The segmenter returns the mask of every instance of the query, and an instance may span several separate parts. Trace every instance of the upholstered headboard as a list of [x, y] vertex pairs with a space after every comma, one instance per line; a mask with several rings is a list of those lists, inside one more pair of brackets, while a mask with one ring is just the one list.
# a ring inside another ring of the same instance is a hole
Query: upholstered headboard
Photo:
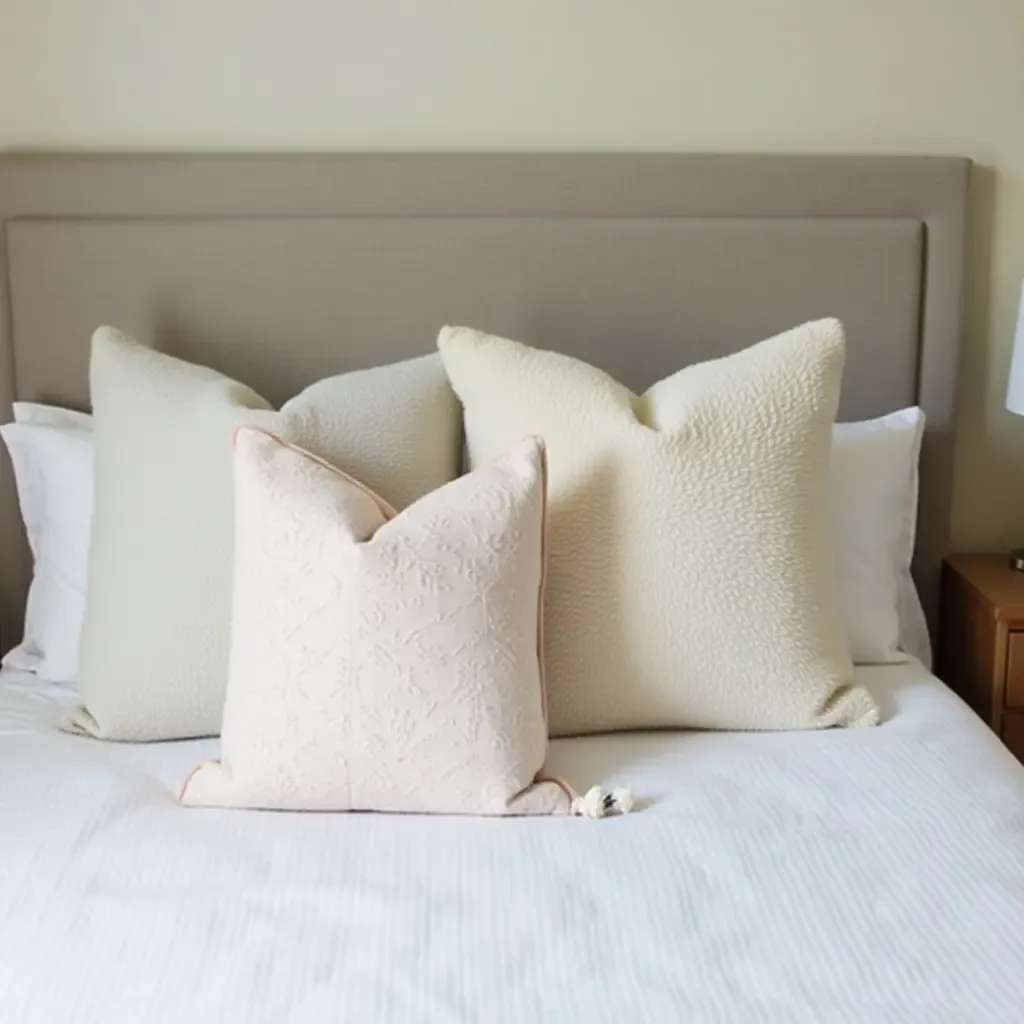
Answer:
[[[88, 407], [88, 337], [101, 322], [123, 327], [166, 351], [222, 369], [278, 402], [319, 376], [430, 351], [443, 323], [464, 323], [587, 358], [638, 389], [689, 362], [725, 354], [805, 320], [834, 314], [846, 322], [850, 343], [840, 416], [859, 419], [917, 402], [929, 416], [922, 465], [920, 530], [915, 571], [933, 622], [940, 560], [948, 545], [954, 396], [960, 338], [968, 162], [964, 159], [673, 155], [329, 155], [325, 156], [11, 157], [0, 159], [0, 399], [6, 416], [13, 398]], [[0, 486], [0, 626], [6, 647], [18, 634], [30, 566], [6, 461]]]

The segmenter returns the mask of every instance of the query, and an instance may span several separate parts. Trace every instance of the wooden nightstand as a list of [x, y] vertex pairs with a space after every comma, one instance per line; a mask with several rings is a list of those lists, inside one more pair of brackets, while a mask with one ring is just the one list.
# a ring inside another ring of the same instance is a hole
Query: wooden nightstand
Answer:
[[949, 557], [943, 567], [942, 595], [937, 674], [964, 698], [985, 720], [1019, 758], [1024, 762], [1024, 575], [1009, 568], [1007, 554], [995, 555], [960, 555]]

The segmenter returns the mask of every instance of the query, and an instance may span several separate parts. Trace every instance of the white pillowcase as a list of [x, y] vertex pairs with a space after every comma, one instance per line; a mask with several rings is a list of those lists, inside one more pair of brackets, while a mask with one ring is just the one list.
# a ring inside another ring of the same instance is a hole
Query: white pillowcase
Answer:
[[93, 419], [91, 414], [56, 406], [27, 402], [14, 402], [12, 407], [15, 423], [36, 426], [46, 426], [64, 429], [78, 429], [91, 433], [93, 428]]
[[865, 664], [905, 661], [908, 653], [929, 664], [931, 651], [925, 619], [910, 569], [914, 548], [917, 511], [918, 462], [925, 417], [919, 408], [908, 408], [873, 420], [838, 424], [834, 427], [831, 461], [832, 510], [841, 611], [854, 662]]
[[11, 455], [22, 516], [34, 561], [34, 573], [27, 600], [23, 640], [2, 660], [5, 667], [33, 672], [42, 679], [57, 683], [71, 683], [77, 679], [79, 637], [85, 601], [86, 572], [93, 498], [93, 442], [90, 416], [75, 411], [29, 403], [14, 403], [15, 422], [1, 426], [0, 431]]

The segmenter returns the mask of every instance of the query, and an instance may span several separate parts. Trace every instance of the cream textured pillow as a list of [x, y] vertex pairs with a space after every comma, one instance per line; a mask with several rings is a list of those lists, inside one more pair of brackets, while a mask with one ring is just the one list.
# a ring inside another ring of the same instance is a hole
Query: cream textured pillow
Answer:
[[838, 610], [829, 520], [829, 453], [844, 355], [844, 336], [838, 321], [826, 320], [801, 327], [726, 358], [688, 367], [637, 396], [601, 371], [574, 359], [461, 328], [444, 328], [438, 342], [452, 386], [463, 401], [471, 464], [483, 464], [527, 432], [543, 437], [548, 447], [550, 548], [545, 627], [550, 729], [553, 735], [649, 727], [698, 727], [724, 729], [786, 729], [874, 723], [878, 712], [866, 691], [851, 685], [852, 668]]
[[560, 783], [535, 781], [545, 761], [547, 737], [539, 643], [544, 571], [544, 464], [542, 443], [530, 438], [491, 465], [442, 487], [396, 516], [383, 500], [327, 463], [258, 430], [240, 429], [235, 438], [236, 517], [234, 595], [230, 672], [222, 732], [222, 761], [203, 763], [186, 782], [181, 796], [185, 804], [297, 810], [357, 810], [481, 814], [569, 814], [572, 800]]
[[104, 327], [94, 335], [91, 370], [95, 441], [95, 500], [89, 564], [89, 586], [80, 649], [79, 694], [84, 706], [72, 712], [64, 728], [117, 740], [162, 740], [218, 733], [227, 674], [233, 539], [231, 433], [244, 423], [270, 429], [358, 475], [400, 508], [456, 476], [462, 455], [458, 407], [436, 354], [398, 364], [329, 378], [312, 385], [276, 412], [256, 393], [216, 372], [153, 351], [118, 332]]

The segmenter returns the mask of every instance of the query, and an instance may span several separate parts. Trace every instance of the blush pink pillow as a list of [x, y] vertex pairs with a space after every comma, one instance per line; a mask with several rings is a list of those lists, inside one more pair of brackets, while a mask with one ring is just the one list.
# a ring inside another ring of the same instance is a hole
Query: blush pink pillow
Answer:
[[548, 746], [540, 645], [540, 617], [544, 572], [545, 462], [542, 442], [529, 438], [492, 463], [433, 492], [398, 514], [371, 491], [317, 457], [253, 427], [236, 433], [234, 462], [236, 505], [234, 596], [230, 666], [222, 728], [222, 760], [202, 762], [184, 784], [181, 800], [187, 805], [333, 811], [350, 810], [476, 814], [571, 814], [571, 794], [560, 782], [539, 779]]

